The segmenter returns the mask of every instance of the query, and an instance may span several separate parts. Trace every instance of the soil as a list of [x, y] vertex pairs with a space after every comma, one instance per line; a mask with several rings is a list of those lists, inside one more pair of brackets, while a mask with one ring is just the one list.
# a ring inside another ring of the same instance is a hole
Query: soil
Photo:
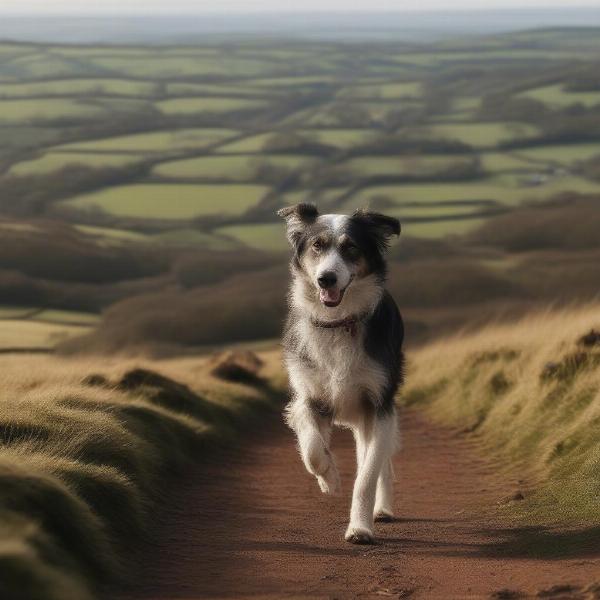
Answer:
[[343, 493], [334, 497], [322, 496], [315, 481], [302, 467], [292, 434], [278, 418], [267, 419], [260, 430], [252, 432], [238, 448], [217, 450], [195, 468], [173, 502], [157, 522], [157, 542], [145, 550], [144, 571], [137, 587], [118, 594], [120, 600], [189, 600], [202, 598], [255, 599], [445, 598], [510, 598], [539, 597], [558, 599], [600, 598], [600, 549], [598, 528], [570, 531], [538, 527], [514, 527], [501, 518], [506, 502], [519, 502], [528, 491], [483, 458], [471, 437], [433, 425], [412, 411], [401, 415], [402, 448], [395, 460], [396, 480], [396, 517], [393, 522], [376, 524], [377, 544], [370, 546], [355, 546], [343, 541], [355, 468], [354, 450], [349, 432], [335, 433], [333, 446], [342, 477]]

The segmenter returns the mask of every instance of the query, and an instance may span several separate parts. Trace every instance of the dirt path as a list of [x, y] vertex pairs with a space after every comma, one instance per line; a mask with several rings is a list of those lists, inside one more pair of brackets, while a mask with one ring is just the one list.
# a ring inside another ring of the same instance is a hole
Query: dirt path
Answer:
[[517, 598], [516, 591], [528, 597], [547, 591], [547, 598], [600, 598], [588, 587], [600, 579], [600, 546], [585, 543], [586, 535], [598, 540], [596, 531], [568, 534], [531, 528], [526, 530], [500, 527], [482, 516], [482, 508], [490, 507], [518, 490], [517, 482], [499, 481], [492, 466], [481, 460], [468, 441], [452, 432], [431, 426], [412, 413], [402, 415], [403, 448], [396, 460], [397, 483], [396, 494], [397, 521], [376, 526], [377, 546], [352, 546], [343, 541], [355, 464], [350, 435], [340, 432], [335, 436], [334, 445], [344, 487], [343, 495], [334, 498], [321, 496], [315, 481], [304, 471], [296, 452], [292, 434], [275, 420], [236, 451], [225, 451], [198, 467], [179, 497], [181, 501], [158, 524], [160, 537], [147, 562], [141, 586], [122, 598], [154, 600], [210, 598], [253, 599], [446, 598]]

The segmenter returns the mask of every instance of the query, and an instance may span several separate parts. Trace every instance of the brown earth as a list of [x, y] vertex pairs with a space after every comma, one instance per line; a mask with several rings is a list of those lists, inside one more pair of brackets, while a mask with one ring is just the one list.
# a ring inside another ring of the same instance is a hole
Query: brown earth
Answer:
[[433, 426], [414, 413], [403, 413], [401, 420], [403, 447], [396, 459], [396, 521], [376, 524], [377, 545], [354, 547], [343, 540], [355, 464], [350, 434], [339, 432], [333, 439], [344, 488], [341, 497], [327, 497], [320, 494], [316, 481], [305, 472], [296, 451], [292, 434], [275, 418], [253, 434], [239, 448], [218, 451], [197, 468], [158, 524], [157, 544], [148, 549], [140, 585], [120, 596], [121, 600], [190, 600], [200, 598], [256, 599], [445, 598], [504, 598], [541, 597], [557, 599], [600, 598], [600, 550], [598, 529], [571, 532], [533, 527], [517, 528], [501, 524], [499, 506], [509, 498], [519, 501], [520, 483], [499, 476], [493, 464], [481, 458], [474, 443], [455, 432]]

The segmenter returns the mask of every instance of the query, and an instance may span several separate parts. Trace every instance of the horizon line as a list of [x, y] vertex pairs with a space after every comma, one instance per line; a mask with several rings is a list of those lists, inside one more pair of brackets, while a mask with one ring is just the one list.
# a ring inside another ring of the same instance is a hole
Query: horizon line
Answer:
[[[134, 17], [145, 16], [171, 16], [175, 17], [196, 16], [246, 16], [269, 15], [285, 16], [298, 15], [342, 15], [346, 16], [354, 15], [425, 14], [469, 13], [479, 14], [493, 12], [515, 12], [540, 11], [540, 6], [524, 5], [516, 7], [493, 6], [488, 8], [470, 8], [464, 7], [450, 8], [428, 8], [363, 9], [355, 9], [341, 10], [337, 9], [287, 10], [270, 9], [205, 11], [200, 10], [192, 11], [188, 10], [176, 11], [155, 10], [150, 12], [138, 11], [125, 12], [105, 11], [92, 12], [74, 11], [70, 12], [38, 11], [21, 11], [3, 10], [0, 6], [0, 14], [15, 17], [106, 17], [113, 16], [117, 17], [130, 16]], [[545, 7], [542, 12], [573, 10], [591, 10], [600, 11], [600, 5], [590, 5], [586, 4], [570, 5], [566, 3], [564, 6], [556, 5]]]

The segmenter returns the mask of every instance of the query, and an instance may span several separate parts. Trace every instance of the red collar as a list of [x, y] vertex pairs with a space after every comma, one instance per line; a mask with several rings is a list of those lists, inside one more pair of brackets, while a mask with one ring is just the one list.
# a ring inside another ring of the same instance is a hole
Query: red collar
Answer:
[[363, 314], [346, 317], [347, 318], [331, 321], [323, 321], [311, 318], [312, 325], [318, 328], [330, 329], [343, 328], [353, 337], [357, 334], [357, 325], [367, 317], [367, 313], [363, 313]]

